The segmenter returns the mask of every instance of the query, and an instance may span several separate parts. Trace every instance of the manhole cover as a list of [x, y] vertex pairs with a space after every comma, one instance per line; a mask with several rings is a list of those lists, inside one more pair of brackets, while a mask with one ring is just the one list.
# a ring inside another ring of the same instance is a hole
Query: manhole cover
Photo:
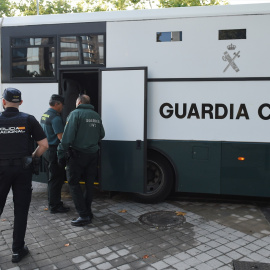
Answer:
[[185, 219], [183, 215], [177, 215], [177, 213], [172, 211], [156, 211], [154, 212], [147, 213], [145, 214], [140, 216], [139, 219], [142, 223], [153, 227], [167, 227], [165, 228], [175, 227], [181, 225], [185, 222]]
[[270, 264], [265, 263], [251, 262], [237, 261], [233, 261], [234, 270], [270, 270]]

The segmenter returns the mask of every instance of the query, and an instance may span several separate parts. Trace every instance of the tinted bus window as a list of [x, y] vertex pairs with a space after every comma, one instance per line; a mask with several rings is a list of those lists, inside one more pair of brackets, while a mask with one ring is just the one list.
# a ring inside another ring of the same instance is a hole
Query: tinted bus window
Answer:
[[86, 35], [84, 36], [66, 36], [60, 38], [60, 65], [104, 65], [104, 35]]
[[50, 37], [45, 38], [13, 38], [11, 42], [12, 60], [12, 78], [21, 77], [55, 77], [55, 55], [54, 38]]
[[246, 39], [246, 29], [233, 29], [231, 30], [219, 30], [219, 40], [223, 40], [240, 39]]

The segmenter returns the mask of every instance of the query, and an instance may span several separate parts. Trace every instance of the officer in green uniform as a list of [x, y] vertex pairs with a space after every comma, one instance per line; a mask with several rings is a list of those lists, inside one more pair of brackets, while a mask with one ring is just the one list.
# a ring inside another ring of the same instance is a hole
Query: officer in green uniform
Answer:
[[[69, 114], [61, 142], [58, 147], [58, 157], [60, 164], [64, 160], [67, 152], [69, 153], [69, 157], [67, 161], [67, 178], [74, 203], [79, 216], [80, 217], [71, 221], [71, 225], [78, 226], [83, 226], [90, 223], [93, 216], [91, 208], [94, 181], [97, 174], [98, 156], [99, 144], [100, 140], [106, 135], [102, 123], [102, 121], [98, 113], [94, 111], [94, 107], [90, 103], [90, 97], [86, 95], [80, 95], [76, 102], [76, 109]], [[85, 181], [85, 193], [83, 194], [79, 181]]]
[[61, 198], [61, 192], [62, 186], [65, 180], [66, 173], [65, 172], [65, 168], [58, 165], [57, 156], [57, 147], [62, 137], [64, 129], [64, 125], [60, 114], [62, 111], [64, 104], [64, 99], [62, 96], [54, 94], [51, 98], [49, 102], [50, 108], [42, 115], [40, 123], [47, 137], [49, 145], [49, 148], [43, 155], [49, 176], [48, 183], [48, 198], [49, 208], [51, 213], [64, 213], [70, 211], [69, 207], [64, 207]]

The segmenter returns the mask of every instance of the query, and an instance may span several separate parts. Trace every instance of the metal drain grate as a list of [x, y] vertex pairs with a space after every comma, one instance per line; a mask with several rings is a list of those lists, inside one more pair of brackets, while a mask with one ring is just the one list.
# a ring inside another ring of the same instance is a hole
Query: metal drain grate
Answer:
[[183, 215], [177, 215], [177, 213], [172, 211], [157, 211], [153, 212], [147, 213], [139, 217], [139, 220], [144, 224], [148, 225], [152, 227], [166, 228], [175, 227], [181, 225], [185, 222], [185, 219]]
[[235, 261], [234, 259], [233, 264], [234, 270], [270, 270], [270, 264], [254, 262], [253, 262]]

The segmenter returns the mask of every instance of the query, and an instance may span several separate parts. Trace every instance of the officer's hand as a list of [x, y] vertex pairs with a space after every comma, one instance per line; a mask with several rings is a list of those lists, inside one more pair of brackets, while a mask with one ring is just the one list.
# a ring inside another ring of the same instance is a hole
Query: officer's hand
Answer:
[[65, 167], [66, 165], [66, 158], [65, 157], [63, 158], [58, 159], [58, 163], [60, 167]]

